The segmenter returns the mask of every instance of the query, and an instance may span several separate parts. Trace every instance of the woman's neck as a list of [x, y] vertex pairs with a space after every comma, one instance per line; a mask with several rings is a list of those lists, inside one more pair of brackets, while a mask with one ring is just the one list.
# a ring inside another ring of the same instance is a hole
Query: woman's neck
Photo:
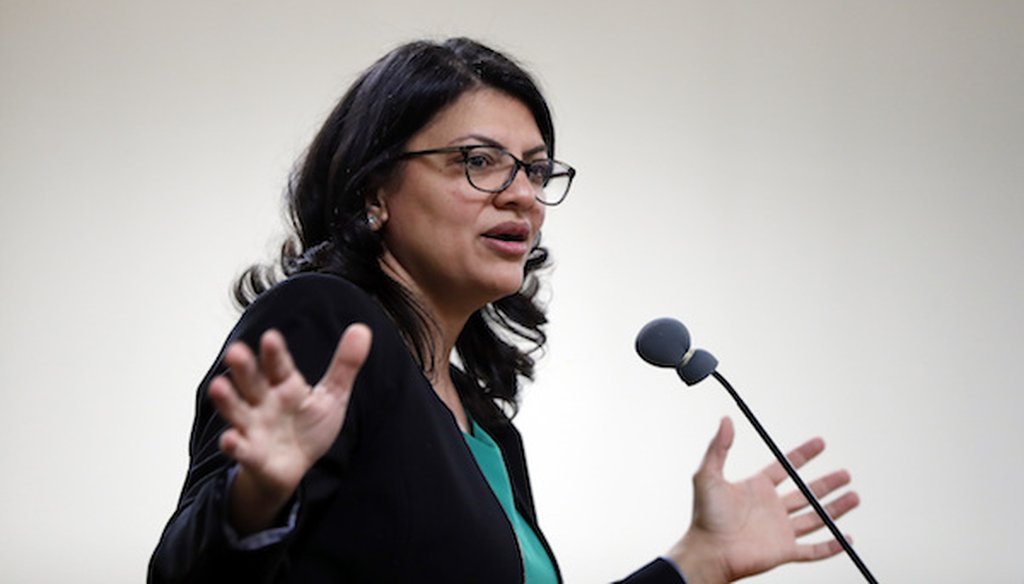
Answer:
[[409, 291], [427, 317], [427, 337], [433, 350], [429, 351], [426, 356], [432, 360], [428, 363], [423, 363], [424, 374], [441, 400], [451, 411], [458, 425], [463, 432], [469, 432], [470, 426], [468, 419], [451, 376], [450, 367], [451, 357], [456, 342], [471, 314], [472, 310], [444, 306], [433, 300], [429, 294], [425, 294], [386, 252], [381, 264], [385, 273]]
[[[444, 326], [445, 321], [441, 320], [430, 325], [429, 337], [434, 348], [430, 353], [432, 361], [429, 365], [425, 363], [425, 375], [430, 382], [436, 394], [452, 413], [460, 429], [464, 432], [470, 432], [469, 420], [451, 376], [450, 363], [454, 346], [465, 320], [461, 322], [458, 329]], [[429, 306], [425, 306], [429, 316], [433, 317]]]

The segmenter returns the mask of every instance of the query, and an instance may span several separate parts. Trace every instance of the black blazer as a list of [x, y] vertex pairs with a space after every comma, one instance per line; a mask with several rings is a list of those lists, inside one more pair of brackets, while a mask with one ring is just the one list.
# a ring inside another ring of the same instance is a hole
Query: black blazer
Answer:
[[[330, 450], [304, 477], [297, 494], [298, 513], [295, 528], [279, 542], [249, 552], [233, 549], [226, 538], [226, 479], [233, 462], [219, 451], [217, 439], [226, 426], [207, 397], [208, 382], [226, 370], [219, 357], [198, 388], [196, 412], [190, 443], [190, 465], [179, 503], [150, 561], [149, 582], [448, 582], [523, 583], [520, 551], [512, 527], [473, 458], [449, 409], [440, 401], [409, 352], [395, 325], [372, 298], [348, 281], [330, 275], [301, 275], [289, 279], [262, 295], [247, 309], [224, 345], [239, 339], [255, 348], [263, 331], [274, 327], [283, 334], [299, 370], [313, 384], [323, 375], [343, 330], [354, 321], [368, 324], [374, 333], [370, 354], [357, 378], [342, 431]], [[521, 438], [509, 420], [477, 418], [503, 451], [518, 509], [555, 560], [536, 520]], [[630, 582], [681, 582], [673, 568], [659, 559], [630, 578]]]

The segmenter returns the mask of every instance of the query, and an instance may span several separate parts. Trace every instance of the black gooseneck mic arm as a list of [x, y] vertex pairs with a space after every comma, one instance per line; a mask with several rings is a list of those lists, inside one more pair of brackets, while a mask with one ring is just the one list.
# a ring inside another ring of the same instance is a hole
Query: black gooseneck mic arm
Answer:
[[787, 459], [779, 449], [767, 432], [728, 381], [718, 371], [714, 371], [710, 374], [730, 393], [739, 408], [750, 422], [793, 481], [837, 540], [868, 582], [877, 584], [877, 581], [827, 513]]
[[729, 382], [716, 369], [719, 362], [711, 354], [700, 349], [691, 349], [689, 332], [683, 324], [676, 320], [668, 318], [661, 318], [648, 323], [639, 333], [636, 340], [636, 349], [642, 359], [653, 365], [661, 367], [672, 367], [687, 385], [693, 385], [711, 375], [727, 390], [743, 413], [804, 496], [867, 581], [872, 584], [878, 584], [876, 579], [840, 531], [834, 522], [755, 416]]

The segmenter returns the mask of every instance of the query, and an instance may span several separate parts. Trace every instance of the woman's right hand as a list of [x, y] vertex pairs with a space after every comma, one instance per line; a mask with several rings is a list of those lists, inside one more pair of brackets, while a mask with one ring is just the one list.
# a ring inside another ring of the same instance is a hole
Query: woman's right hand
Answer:
[[334, 442], [343, 424], [354, 380], [368, 354], [372, 336], [369, 328], [360, 323], [348, 327], [342, 336], [327, 371], [317, 384], [311, 387], [295, 366], [281, 333], [270, 329], [261, 336], [259, 361], [244, 343], [236, 342], [228, 347], [224, 359], [231, 372], [231, 379], [222, 375], [211, 382], [208, 393], [218, 411], [231, 426], [220, 437], [220, 449], [239, 463], [239, 470], [230, 491], [229, 521], [239, 534], [244, 535], [268, 528], [294, 494], [303, 476]]

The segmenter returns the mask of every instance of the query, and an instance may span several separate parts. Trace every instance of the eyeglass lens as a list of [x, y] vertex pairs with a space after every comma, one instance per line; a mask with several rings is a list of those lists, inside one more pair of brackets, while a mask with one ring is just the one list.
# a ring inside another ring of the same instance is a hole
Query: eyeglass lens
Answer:
[[465, 152], [465, 164], [467, 177], [473, 186], [479, 189], [491, 192], [501, 191], [510, 185], [519, 170], [525, 171], [530, 182], [535, 186], [537, 199], [550, 204], [559, 203], [565, 196], [570, 185], [570, 171], [564, 164], [550, 160], [539, 160], [535, 162], [526, 162], [526, 168], [520, 169], [516, 159], [510, 154], [497, 147], [482, 146], [473, 148]]

